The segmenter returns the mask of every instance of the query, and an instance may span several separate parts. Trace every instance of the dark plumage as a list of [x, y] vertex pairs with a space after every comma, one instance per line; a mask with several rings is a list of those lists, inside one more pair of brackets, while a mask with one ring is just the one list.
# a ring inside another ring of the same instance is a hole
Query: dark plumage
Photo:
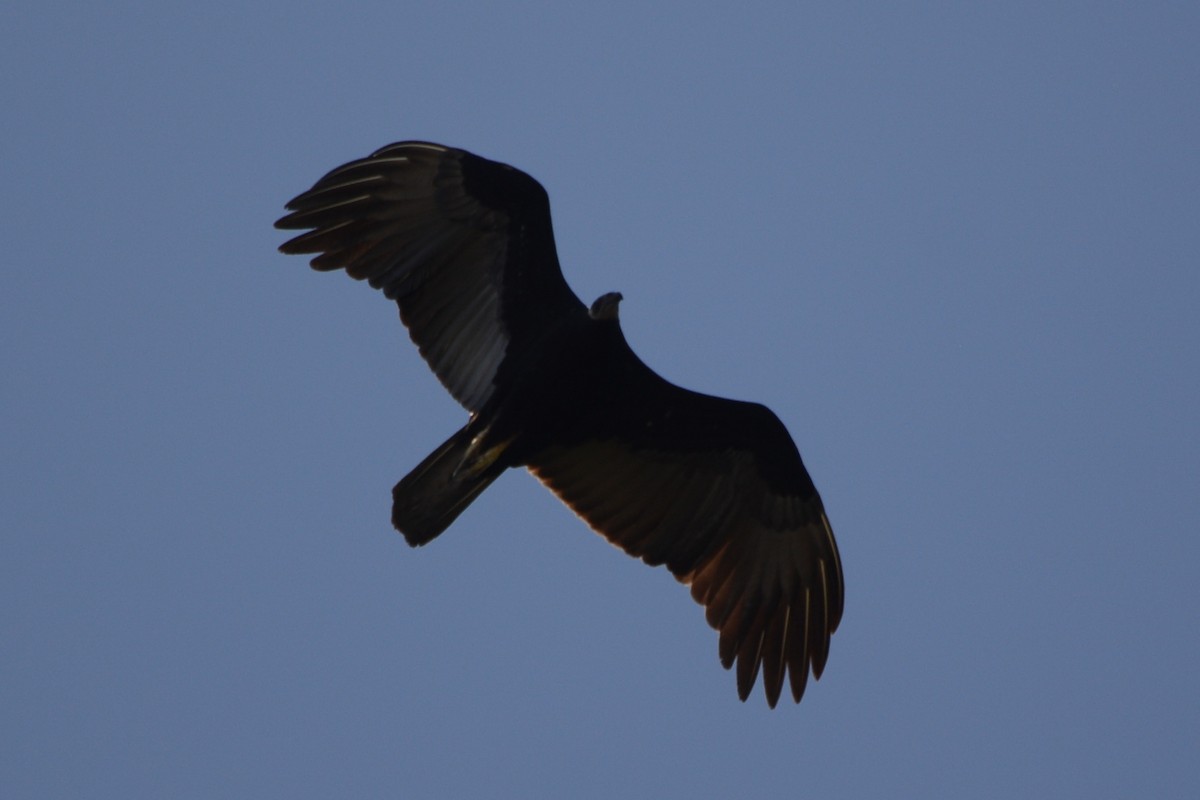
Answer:
[[650, 565], [664, 564], [706, 608], [707, 621], [720, 632], [719, 655], [725, 668], [737, 665], [738, 696], [746, 700], [761, 667], [768, 704], [775, 707], [787, 673], [794, 699], [800, 701], [810, 671], [819, 678], [843, 610], [842, 572], [835, 540], [816, 490], [785, 427], [766, 406], [694, 393], [661, 379], [630, 350], [618, 322], [619, 293], [605, 294], [588, 309], [565, 284], [556, 256], [548, 199], [543, 187], [522, 171], [459, 150], [422, 142], [401, 142], [337, 168], [289, 203], [277, 228], [308, 231], [280, 246], [287, 254], [316, 254], [311, 263], [318, 271], [342, 269], [395, 299], [412, 339], [443, 385], [471, 413], [468, 422], [395, 486], [392, 521], [414, 547], [436, 538], [504, 469], [525, 466], [604, 537]]

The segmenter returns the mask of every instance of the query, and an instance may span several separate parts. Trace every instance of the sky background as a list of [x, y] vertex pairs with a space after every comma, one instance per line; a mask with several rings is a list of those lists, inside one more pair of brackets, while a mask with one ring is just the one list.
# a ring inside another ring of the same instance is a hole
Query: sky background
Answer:
[[[7, 3], [0, 14], [0, 209], [5, 245], [0, 311], [0, 519], [0, 796], [37, 797], [961, 797], [1200, 797], [1200, 47], [1196, 3], [344, 3]], [[759, 686], [745, 705], [717, 658], [717, 639], [683, 586], [609, 547], [525, 472], [506, 474], [439, 540], [415, 552], [389, 527], [390, 487], [466, 418], [409, 344], [392, 305], [366, 286], [276, 253], [283, 203], [335, 166], [403, 138], [439, 140], [521, 167], [548, 187], [564, 275], [584, 301], [620, 289], [624, 330], [636, 351], [665, 377], [693, 389], [767, 403], [792, 431], [828, 507], [844, 560], [847, 608], [824, 676], [798, 705], [768, 711]]]

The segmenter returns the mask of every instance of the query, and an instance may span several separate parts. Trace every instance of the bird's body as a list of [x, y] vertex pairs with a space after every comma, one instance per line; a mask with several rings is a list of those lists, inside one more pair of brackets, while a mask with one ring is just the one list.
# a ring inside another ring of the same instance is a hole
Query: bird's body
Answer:
[[707, 609], [708, 620], [721, 632], [720, 659], [727, 668], [737, 662], [739, 695], [745, 699], [762, 666], [768, 701], [774, 707], [787, 672], [797, 702], [810, 672], [819, 677], [842, 611], [842, 574], [835, 541], [816, 490], [784, 425], [764, 406], [691, 392], [661, 379], [632, 352], [619, 326], [617, 292], [604, 295], [588, 309], [568, 288], [558, 266], [545, 191], [521, 171], [455, 149], [422, 142], [401, 142], [334, 170], [287, 206], [293, 212], [276, 223], [280, 228], [311, 229], [281, 246], [284, 253], [320, 253], [312, 262], [317, 269], [344, 269], [394, 298], [415, 343], [443, 384], [471, 414], [467, 423], [393, 488], [393, 523], [412, 545], [425, 544], [439, 534], [505, 469], [525, 466], [607, 539], [651, 565], [665, 564]]

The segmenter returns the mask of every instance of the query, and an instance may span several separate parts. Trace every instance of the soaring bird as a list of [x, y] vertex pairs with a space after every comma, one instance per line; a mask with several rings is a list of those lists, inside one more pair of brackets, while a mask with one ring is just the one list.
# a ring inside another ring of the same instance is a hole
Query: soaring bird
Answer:
[[784, 424], [765, 406], [697, 393], [669, 383], [644, 364], [627, 344], [618, 319], [619, 292], [606, 293], [586, 307], [567, 286], [558, 263], [547, 193], [536, 180], [516, 168], [438, 144], [406, 140], [338, 167], [288, 203], [277, 229], [307, 230], [279, 247], [284, 254], [312, 254], [311, 267], [323, 271], [343, 270], [395, 300], [410, 337], [441, 383], [469, 413], [468, 421], [393, 488], [392, 522], [414, 548], [437, 538], [504, 470], [525, 466], [599, 534], [651, 566], [663, 565], [690, 590], [719, 634], [719, 661], [736, 672], [738, 695], [746, 701], [761, 669], [768, 706], [775, 708], [786, 676], [795, 702], [803, 696], [809, 673], [819, 679], [843, 611], [843, 578], [838, 549], [820, 497]]

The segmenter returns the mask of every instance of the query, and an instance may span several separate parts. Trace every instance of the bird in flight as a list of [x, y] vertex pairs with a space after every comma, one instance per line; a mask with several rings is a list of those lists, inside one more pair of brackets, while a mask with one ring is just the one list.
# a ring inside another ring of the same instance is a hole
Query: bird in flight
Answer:
[[667, 382], [643, 363], [627, 344], [618, 320], [619, 292], [607, 293], [586, 307], [569, 288], [558, 264], [547, 193], [536, 180], [516, 168], [438, 144], [406, 140], [338, 167], [288, 203], [276, 228], [306, 231], [279, 247], [284, 254], [312, 254], [311, 267], [323, 271], [343, 270], [395, 300], [413, 342], [445, 388], [470, 413], [466, 423], [393, 488], [392, 522], [413, 547], [437, 538], [504, 470], [524, 466], [598, 533], [651, 566], [665, 565], [706, 610], [706, 619], [719, 633], [719, 658], [726, 670], [735, 667], [739, 698], [746, 700], [761, 670], [767, 703], [774, 709], [786, 678], [795, 702], [800, 702], [810, 673], [819, 679], [843, 611], [843, 578], [838, 549], [822, 503], [785, 425], [765, 406], [697, 393]]

